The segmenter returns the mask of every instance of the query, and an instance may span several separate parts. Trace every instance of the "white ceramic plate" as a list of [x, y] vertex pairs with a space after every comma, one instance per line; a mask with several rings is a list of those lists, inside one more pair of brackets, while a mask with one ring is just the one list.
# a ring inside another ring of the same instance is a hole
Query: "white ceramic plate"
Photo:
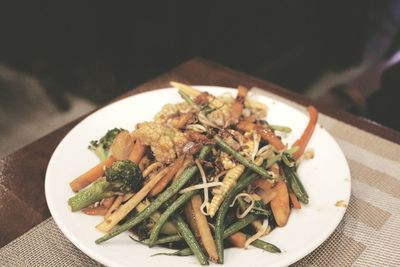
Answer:
[[[69, 182], [98, 162], [96, 156], [87, 149], [90, 140], [99, 138], [109, 129], [120, 126], [131, 131], [137, 123], [152, 119], [155, 113], [159, 111], [163, 104], [182, 101], [175, 89], [168, 88], [147, 92], [124, 99], [103, 108], [89, 116], [72, 129], [60, 143], [52, 156], [47, 169], [45, 184], [46, 199], [53, 218], [66, 237], [81, 250], [94, 259], [108, 266], [200, 266], [195, 257], [149, 256], [156, 253], [169, 250], [165, 248], [150, 248], [131, 241], [126, 233], [99, 245], [93, 242], [103, 234], [94, 228], [101, 221], [101, 217], [85, 215], [79, 212], [71, 213], [66, 200], [74, 194], [69, 187]], [[310, 203], [299, 210], [293, 210], [288, 223], [284, 228], [278, 228], [263, 239], [276, 245], [283, 251], [279, 254], [272, 254], [253, 247], [246, 250], [234, 248], [225, 250], [225, 266], [286, 266], [304, 257], [320, 245], [335, 229], [345, 213], [345, 208], [334, 206], [340, 200], [349, 201], [351, 185], [350, 173], [345, 157], [337, 144], [327, 131], [317, 126], [309, 144], [315, 151], [315, 158], [303, 163], [297, 171], [310, 197]], [[263, 96], [253, 96], [269, 106], [268, 121], [272, 124], [290, 125], [293, 132], [283, 139], [291, 144], [300, 136], [308, 121], [307, 115], [285, 104]], [[228, 88], [199, 86], [198, 88], [219, 95], [228, 91], [235, 95], [234, 90]]]

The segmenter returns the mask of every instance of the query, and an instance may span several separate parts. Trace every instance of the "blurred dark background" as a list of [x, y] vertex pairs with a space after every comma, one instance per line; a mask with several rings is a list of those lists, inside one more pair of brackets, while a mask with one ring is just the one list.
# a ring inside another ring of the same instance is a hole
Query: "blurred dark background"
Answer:
[[[325, 1], [314, 0], [218, 1], [54, 1], [47, 0], [17, 1], [0, 0], [0, 134], [3, 138], [1, 149], [3, 153], [13, 151], [19, 146], [112, 99], [125, 91], [170, 69], [195, 56], [199, 56], [278, 84], [338, 108], [372, 119], [389, 127], [400, 129], [397, 100], [400, 73], [397, 66], [398, 30], [400, 23], [400, 1], [375, 1], [371, 0]], [[386, 105], [393, 105], [389, 111]]]

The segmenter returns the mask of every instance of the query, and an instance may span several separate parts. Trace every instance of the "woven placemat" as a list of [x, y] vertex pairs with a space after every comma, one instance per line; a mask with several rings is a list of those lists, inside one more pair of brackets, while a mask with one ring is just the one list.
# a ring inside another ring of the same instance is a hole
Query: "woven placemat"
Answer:
[[[381, 138], [325, 115], [321, 115], [319, 121], [334, 137], [344, 152], [350, 166], [352, 179], [352, 194], [348, 209], [343, 219], [335, 231], [323, 244], [310, 254], [293, 265], [297, 267], [312, 266], [400, 266], [400, 146]], [[7, 266], [102, 266], [84, 254], [65, 238], [56, 225], [53, 219], [49, 218], [9, 244], [0, 249], [0, 266]], [[305, 111], [302, 106], [259, 89], [252, 89], [258, 94], [263, 94], [269, 96]]]

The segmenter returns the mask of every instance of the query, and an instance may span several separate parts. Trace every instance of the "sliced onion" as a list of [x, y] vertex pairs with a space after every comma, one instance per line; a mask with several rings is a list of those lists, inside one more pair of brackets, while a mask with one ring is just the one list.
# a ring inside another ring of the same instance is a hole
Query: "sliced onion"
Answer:
[[206, 183], [198, 184], [182, 189], [182, 190], [178, 192], [182, 194], [188, 192], [195, 190], [202, 189], [204, 189], [219, 186], [223, 185], [223, 183], [221, 182], [209, 182], [211, 183]]
[[[201, 212], [206, 216], [209, 215], [207, 211], [208, 209], [209, 202], [209, 198], [208, 189], [206, 188], [204, 188], [204, 199], [202, 204], [200, 207]], [[203, 184], [207, 184], [207, 179], [203, 168], [199, 160], [197, 159], [196, 158], [195, 162], [200, 172]], [[206, 211], [204, 211], [204, 208], [206, 208]]]
[[[267, 232], [268, 234], [268, 224], [265, 227], [263, 224], [263, 226], [258, 232], [247, 239], [245, 243], [244, 248], [247, 249], [250, 244], [254, 241], [265, 235]], [[266, 220], [263, 222], [267, 221], [267, 224], [268, 222], [268, 220]]]
[[242, 213], [237, 213], [237, 217], [240, 218], [240, 219], [245, 217], [251, 210], [254, 206], [255, 205], [255, 201], [251, 195], [247, 193], [241, 193], [237, 195], [234, 200], [230, 206], [231, 207], [233, 207], [235, 203], [238, 198], [243, 197], [250, 199], [251, 202], [250, 203], [249, 207]]
[[207, 132], [206, 126], [205, 128], [203, 125], [199, 124], [189, 124], [191, 125], [187, 125], [186, 128], [186, 129], [191, 130], [202, 133], [205, 132]]
[[259, 146], [260, 140], [261, 139], [259, 135], [258, 135], [256, 131], [253, 131], [253, 143], [254, 141], [253, 147], [253, 151], [251, 157], [252, 162], [254, 162], [255, 158], [256, 157]]

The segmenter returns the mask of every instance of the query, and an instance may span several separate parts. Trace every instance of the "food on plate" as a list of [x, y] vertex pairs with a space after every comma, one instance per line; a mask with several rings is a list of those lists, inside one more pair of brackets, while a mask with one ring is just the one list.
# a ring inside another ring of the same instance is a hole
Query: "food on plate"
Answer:
[[247, 88], [239, 85], [236, 96], [227, 95], [215, 96], [181, 83], [171, 82], [184, 101], [177, 103], [168, 103], [155, 115], [154, 120], [138, 123], [131, 132], [118, 128], [111, 129], [98, 140], [90, 142], [89, 149], [97, 155], [100, 162], [70, 183], [71, 189], [77, 193], [67, 201], [73, 212], [81, 210], [86, 214], [103, 216], [102, 221], [95, 227], [105, 234], [94, 242], [100, 244], [126, 231], [131, 231], [133, 240], [148, 246], [165, 246], [176, 248], [176, 252], [156, 254], [182, 256], [195, 255], [200, 263], [206, 265], [210, 261], [217, 263], [224, 263], [224, 249], [230, 246], [245, 248], [251, 245], [272, 253], [280, 253], [280, 248], [261, 239], [277, 227], [284, 227], [288, 222], [292, 209], [299, 209], [309, 201], [308, 194], [297, 174], [297, 169], [303, 160], [312, 158], [314, 152], [306, 149], [318, 119], [318, 112], [313, 106], [308, 107], [310, 119], [305, 131], [291, 147], [282, 140], [281, 133], [287, 134], [292, 131], [288, 126], [270, 125], [267, 120], [268, 110], [266, 106], [250, 97]]

